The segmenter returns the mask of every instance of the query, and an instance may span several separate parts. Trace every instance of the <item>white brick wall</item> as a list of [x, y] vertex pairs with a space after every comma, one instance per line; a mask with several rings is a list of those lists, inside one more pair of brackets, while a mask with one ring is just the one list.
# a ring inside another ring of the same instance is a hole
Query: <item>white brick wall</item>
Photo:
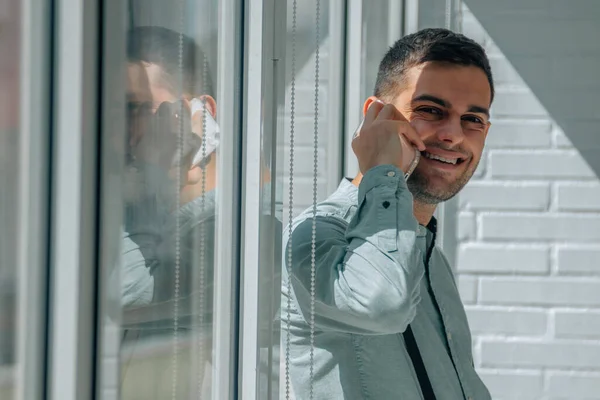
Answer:
[[[313, 198], [314, 150], [314, 109], [315, 87], [315, 58], [314, 52], [308, 62], [301, 67], [297, 66], [295, 85], [294, 153], [293, 196], [294, 216], [312, 205]], [[319, 202], [327, 197], [327, 184], [330, 174], [327, 167], [327, 157], [329, 149], [328, 136], [327, 132], [329, 128], [327, 111], [329, 106], [328, 92], [329, 46], [329, 41], [326, 37], [320, 48], [320, 56], [319, 60], [320, 68], [319, 94], [318, 143], [319, 150], [318, 165], [318, 181], [317, 196]], [[282, 180], [283, 194], [284, 213], [283, 217], [286, 225], [288, 221], [290, 161], [291, 103], [291, 86], [287, 86], [286, 91], [283, 143], [279, 143], [278, 152], [282, 155], [278, 170], [282, 172], [278, 178]]]
[[600, 182], [537, 99], [466, 7], [462, 25], [464, 33], [481, 43], [488, 49], [498, 93], [492, 109], [492, 124], [479, 172], [459, 196], [457, 273], [459, 286], [473, 334], [474, 358], [479, 371], [495, 399], [600, 399]]

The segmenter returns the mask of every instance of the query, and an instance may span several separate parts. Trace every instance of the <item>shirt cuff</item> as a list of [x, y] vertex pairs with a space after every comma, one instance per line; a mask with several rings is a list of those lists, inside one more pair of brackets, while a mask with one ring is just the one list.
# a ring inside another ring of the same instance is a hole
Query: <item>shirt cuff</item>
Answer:
[[368, 170], [364, 175], [359, 185], [358, 204], [362, 204], [368, 192], [376, 187], [380, 187], [384, 189], [387, 189], [393, 193], [402, 188], [406, 188], [406, 184], [402, 170], [393, 165], [378, 165]]

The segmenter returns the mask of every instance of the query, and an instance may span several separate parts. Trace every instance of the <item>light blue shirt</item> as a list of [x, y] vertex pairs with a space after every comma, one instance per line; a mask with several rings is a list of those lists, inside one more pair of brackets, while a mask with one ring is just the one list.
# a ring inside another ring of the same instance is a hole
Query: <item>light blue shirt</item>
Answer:
[[[434, 246], [434, 232], [418, 224], [413, 214], [413, 198], [407, 187], [400, 169], [385, 164], [367, 171], [357, 189], [349, 180], [343, 180], [335, 193], [317, 206], [314, 256], [314, 333], [313, 386], [314, 399], [343, 399], [410, 400], [423, 398], [418, 379], [404, 342], [403, 332], [411, 326], [433, 389], [438, 400], [454, 400], [461, 399], [484, 400], [492, 398], [473, 367], [470, 330], [449, 263], [439, 248], [433, 247], [427, 266], [426, 259], [429, 246]], [[313, 212], [309, 209], [296, 218], [284, 233], [282, 297], [282, 341], [284, 350], [289, 334], [290, 346], [290, 373], [293, 392], [297, 400], [309, 398], [311, 353], [310, 337]], [[290, 229], [291, 233], [292, 264], [288, 266]], [[291, 267], [291, 277], [287, 273], [287, 267]]]

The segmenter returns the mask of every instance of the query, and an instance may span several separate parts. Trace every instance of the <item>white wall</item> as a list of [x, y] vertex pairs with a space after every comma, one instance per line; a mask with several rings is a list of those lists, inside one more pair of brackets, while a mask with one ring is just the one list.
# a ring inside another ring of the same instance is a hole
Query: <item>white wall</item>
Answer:
[[462, 25], [463, 33], [483, 44], [489, 53], [497, 87], [497, 96], [492, 108], [492, 122], [485, 153], [476, 177], [459, 196], [459, 246], [457, 266], [460, 288], [474, 336], [474, 353], [476, 365], [496, 399], [600, 399], [600, 264], [596, 260], [600, 259], [600, 184], [598, 179], [547, 112], [470, 12], [465, 7]]
[[[294, 216], [311, 206], [313, 202], [314, 151], [315, 109], [315, 52], [304, 65], [297, 66], [295, 85], [294, 151], [293, 196], [293, 206]], [[328, 143], [329, 121], [328, 109], [330, 100], [328, 97], [329, 41], [326, 37], [320, 48], [319, 65], [320, 64], [318, 130], [318, 156], [317, 201], [322, 201], [328, 196], [327, 189], [328, 181], [338, 173], [327, 169], [328, 165], [326, 161], [328, 154], [338, 143]], [[289, 215], [289, 200], [291, 109], [291, 86], [287, 86], [286, 91], [286, 106], [284, 120], [284, 144], [279, 146], [280, 162], [278, 170], [283, 172], [279, 179], [283, 180], [282, 189], [284, 209], [283, 222], [287, 226]]]

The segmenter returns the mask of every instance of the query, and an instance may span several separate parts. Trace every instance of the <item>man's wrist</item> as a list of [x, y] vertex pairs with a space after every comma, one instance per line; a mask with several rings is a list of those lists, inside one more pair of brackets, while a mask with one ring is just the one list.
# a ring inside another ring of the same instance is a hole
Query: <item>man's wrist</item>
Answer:
[[369, 191], [376, 187], [381, 187], [389, 190], [393, 193], [395, 193], [399, 185], [405, 184], [404, 173], [401, 169], [394, 165], [390, 164], [385, 164], [383, 165], [378, 165], [369, 169], [364, 175], [359, 186], [359, 205], [363, 201]]

